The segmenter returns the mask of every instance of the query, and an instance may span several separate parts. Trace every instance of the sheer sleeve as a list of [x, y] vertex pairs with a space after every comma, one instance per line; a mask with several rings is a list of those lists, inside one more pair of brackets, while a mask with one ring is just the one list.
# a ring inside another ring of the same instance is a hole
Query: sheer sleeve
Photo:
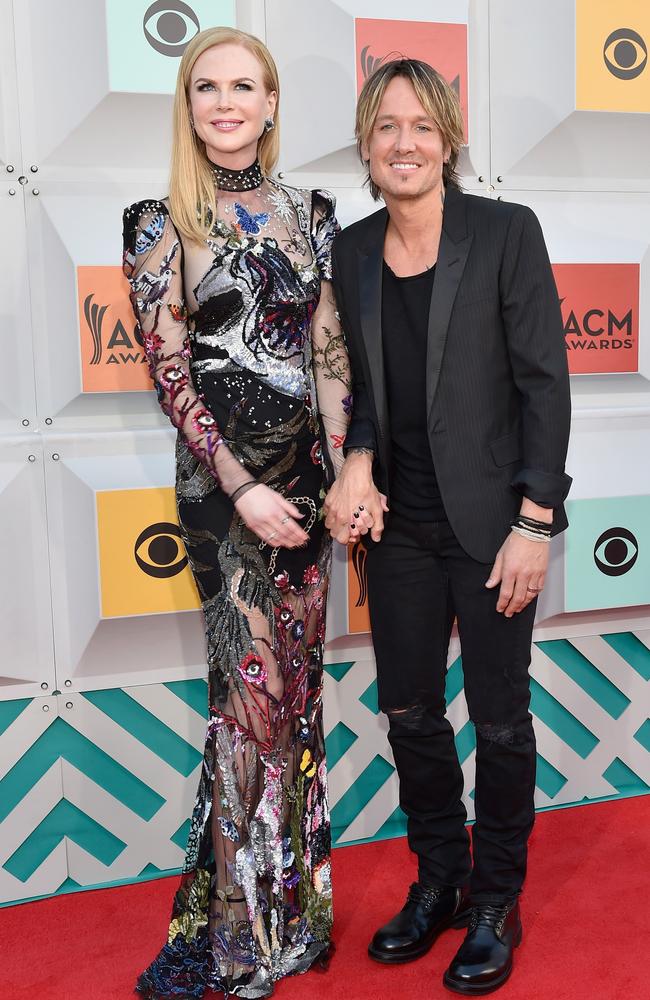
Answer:
[[140, 328], [150, 371], [162, 410], [178, 430], [194, 455], [205, 467], [229, 496], [242, 495], [246, 488], [257, 482], [234, 456], [224, 441], [214, 417], [194, 388], [190, 370], [190, 346], [182, 277], [182, 246], [165, 204], [158, 201], [147, 201], [134, 204], [124, 212], [124, 247], [123, 270], [130, 283], [133, 309]]
[[324, 430], [328, 453], [336, 476], [340, 471], [344, 460], [343, 446], [352, 409], [351, 376], [349, 361], [331, 282], [332, 278], [331, 251], [334, 238], [340, 229], [334, 214], [335, 201], [332, 195], [323, 191], [314, 191], [312, 198], [312, 242], [321, 280], [321, 290], [320, 301], [312, 319], [312, 353], [317, 402]]

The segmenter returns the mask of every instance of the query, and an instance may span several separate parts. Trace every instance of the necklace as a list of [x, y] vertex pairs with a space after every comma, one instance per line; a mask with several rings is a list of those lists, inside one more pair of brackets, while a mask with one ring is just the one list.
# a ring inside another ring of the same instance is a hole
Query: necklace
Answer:
[[240, 170], [234, 170], [212, 163], [212, 169], [218, 188], [225, 191], [232, 191], [236, 192], [256, 189], [261, 186], [263, 179], [261, 168], [258, 159], [249, 166]]

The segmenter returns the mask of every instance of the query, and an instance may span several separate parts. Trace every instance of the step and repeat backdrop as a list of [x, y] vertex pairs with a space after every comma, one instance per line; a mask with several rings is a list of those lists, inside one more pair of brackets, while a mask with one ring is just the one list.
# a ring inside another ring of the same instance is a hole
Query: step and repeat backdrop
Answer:
[[[156, 406], [120, 268], [122, 207], [137, 199], [166, 194], [172, 97], [180, 54], [197, 31], [216, 24], [235, 25], [263, 37], [278, 62], [282, 84], [282, 177], [286, 183], [333, 190], [343, 226], [376, 208], [362, 185], [353, 138], [354, 103], [366, 76], [396, 53], [425, 58], [457, 89], [464, 115], [463, 187], [473, 194], [529, 204], [542, 220], [562, 307], [574, 409], [568, 471], [573, 475], [569, 531], [555, 541], [532, 650], [532, 706], [539, 746], [537, 804], [541, 808], [650, 791], [650, 226], [650, 6], [640, 0], [356, 0], [0, 0], [0, 355], [4, 361], [0, 415], [0, 903], [158, 875], [181, 865], [202, 754], [206, 708], [205, 654], [198, 601], [179, 537], [173, 498], [173, 433]], [[326, 723], [334, 838], [337, 844], [404, 833], [394, 768], [377, 699], [367, 613], [364, 550], [336, 551], [326, 659]], [[472, 815], [474, 736], [462, 691], [462, 658], [455, 638], [450, 649], [447, 700], [465, 775], [468, 812]]]

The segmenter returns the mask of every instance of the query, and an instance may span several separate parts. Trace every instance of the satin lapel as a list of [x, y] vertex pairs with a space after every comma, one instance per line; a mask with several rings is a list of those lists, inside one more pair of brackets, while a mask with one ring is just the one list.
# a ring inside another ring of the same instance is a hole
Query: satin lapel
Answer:
[[456, 243], [446, 228], [443, 228], [440, 243], [429, 313], [426, 379], [427, 413], [430, 414], [437, 390], [452, 309], [465, 266], [474, 235], [469, 235]]
[[382, 435], [385, 435], [387, 425], [386, 396], [384, 378], [383, 352], [381, 326], [382, 306], [383, 249], [384, 227], [382, 226], [379, 238], [370, 246], [358, 251], [358, 265], [361, 329], [368, 362], [372, 392]]

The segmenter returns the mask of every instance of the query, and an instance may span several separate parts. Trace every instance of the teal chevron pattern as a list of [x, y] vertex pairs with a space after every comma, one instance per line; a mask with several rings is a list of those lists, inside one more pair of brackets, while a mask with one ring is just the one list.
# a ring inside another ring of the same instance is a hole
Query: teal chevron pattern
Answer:
[[[178, 869], [182, 862], [203, 748], [207, 695], [204, 679], [0, 702], [0, 904], [97, 885], [151, 878]], [[650, 721], [647, 710], [650, 675], [650, 633], [618, 633], [535, 643], [531, 671], [531, 707], [538, 737], [537, 808], [650, 792]], [[366, 650], [325, 667], [326, 740], [330, 775], [330, 802], [334, 843], [343, 844], [404, 834], [405, 818], [398, 806], [397, 777], [386, 735], [386, 721], [378, 707], [374, 664]], [[451, 651], [446, 688], [447, 705], [466, 782], [466, 807], [472, 817], [475, 737], [463, 694], [462, 661], [456, 644]]]

